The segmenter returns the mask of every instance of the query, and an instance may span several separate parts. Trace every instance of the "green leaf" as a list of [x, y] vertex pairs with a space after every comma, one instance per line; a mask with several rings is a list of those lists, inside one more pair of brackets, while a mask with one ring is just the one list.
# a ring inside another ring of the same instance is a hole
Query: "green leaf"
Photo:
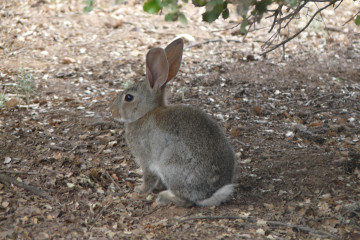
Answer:
[[358, 26], [360, 26], [360, 15], [358, 15], [355, 20], [355, 24]]
[[224, 8], [224, 11], [222, 13], [222, 17], [225, 19], [227, 19], [229, 16], [230, 15], [229, 10], [227, 7], [225, 10]]
[[91, 6], [86, 6], [83, 10], [84, 13], [88, 13], [92, 11], [93, 9], [93, 7]]
[[292, 7], [296, 6], [298, 2], [298, 0], [285, 0], [286, 4], [287, 3]]
[[158, 13], [161, 9], [162, 8], [161, 4], [159, 0], [150, 0], [146, 2], [145, 2], [143, 6], [144, 11], [147, 12], [151, 14]]
[[221, 12], [219, 13], [215, 11], [209, 11], [211, 12], [206, 12], [202, 15], [203, 17], [203, 21], [207, 21], [205, 22], [211, 23], [216, 20], [219, 16]]
[[165, 15], [165, 20], [168, 21], [175, 21], [177, 20], [179, 16], [177, 12], [172, 12], [174, 13], [169, 13]]
[[202, 7], [206, 5], [207, 1], [205, 0], [192, 0], [193, 5], [195, 5], [197, 7]]
[[221, 0], [212, 0], [206, 4], [206, 12], [202, 15], [203, 17], [203, 21], [209, 22], [210, 23], [216, 20], [224, 10], [224, 2]]
[[244, 17], [243, 15], [243, 20], [240, 27], [240, 33], [244, 35], [248, 32], [247, 31], [246, 27], [248, 24], [248, 20], [245, 15]]
[[182, 13], [179, 14], [179, 19], [182, 24], [186, 25], [188, 22], [186, 16]]
[[256, 7], [255, 9], [261, 14], [265, 13], [267, 10], [267, 6], [271, 4], [272, 2], [272, 0], [261, 0], [261, 1], [256, 3], [256, 5], [255, 3]]
[[83, 12], [87, 13], [92, 11], [93, 9], [94, 4], [94, 0], [85, 0], [84, 2], [86, 5], [84, 9], [83, 8]]
[[163, 7], [168, 8], [175, 4], [177, 5], [177, 3], [174, 3], [174, 0], [162, 0], [162, 1], [160, 0], [159, 3], [159, 5]]

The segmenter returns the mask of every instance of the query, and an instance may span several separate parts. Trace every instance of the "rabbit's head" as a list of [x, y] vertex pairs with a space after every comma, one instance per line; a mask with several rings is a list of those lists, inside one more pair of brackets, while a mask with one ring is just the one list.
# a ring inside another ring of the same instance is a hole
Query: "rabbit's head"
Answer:
[[146, 80], [137, 82], [136, 84], [132, 85], [119, 94], [114, 102], [111, 106], [111, 111], [115, 120], [123, 122], [132, 122], [137, 120], [147, 113], [160, 106], [166, 105], [165, 88], [166, 83], [174, 77], [180, 68], [183, 50], [184, 41], [180, 38], [170, 43], [165, 49], [161, 48], [154, 48], [150, 49], [146, 56]]

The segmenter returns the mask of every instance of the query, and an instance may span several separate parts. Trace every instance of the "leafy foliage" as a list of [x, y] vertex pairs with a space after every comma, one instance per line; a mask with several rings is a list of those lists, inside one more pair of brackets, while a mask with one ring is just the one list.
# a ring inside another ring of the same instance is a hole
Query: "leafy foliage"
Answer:
[[[158, 13], [164, 8], [168, 9], [169, 13], [168, 12], [165, 16], [165, 20], [168, 21], [175, 21], [180, 20], [183, 24], [187, 24], [187, 20], [184, 14], [179, 9], [183, 6], [177, 3], [179, 2], [175, 0], [148, 0], [148, 1], [144, 3], [143, 8], [146, 12], [154, 14]], [[187, 0], [183, 0], [183, 2], [187, 3]]]
[[[341, 0], [192, 0], [192, 4], [196, 7], [201, 7], [205, 8], [205, 12], [202, 15], [203, 21], [210, 23], [221, 17], [225, 19], [229, 17], [230, 13], [228, 6], [230, 4], [236, 4], [236, 13], [242, 17], [242, 21], [238, 23], [240, 33], [245, 35], [253, 26], [255, 30], [255, 24], [260, 22], [264, 17], [272, 19], [272, 24], [270, 28], [269, 33], [273, 31], [273, 35], [269, 39], [262, 47], [266, 48], [270, 47], [271, 49], [261, 54], [265, 54], [275, 49], [280, 46], [284, 46], [287, 42], [298, 36], [301, 32], [305, 30], [319, 13], [325, 9], [332, 6], [335, 10], [343, 1]], [[144, 5], [144, 11], [151, 13], [158, 13], [164, 9], [170, 12], [165, 15], [165, 21], [175, 21], [179, 19], [182, 23], [187, 23], [186, 17], [181, 10], [182, 5], [181, 5], [179, 0], [148, 0]], [[312, 14], [305, 13], [310, 17], [307, 24], [287, 39], [273, 46], [273, 42], [280, 34], [281, 30], [289, 26], [289, 23], [301, 15], [301, 10], [308, 8], [310, 3], [320, 3], [321, 1], [322, 5], [317, 7], [317, 11], [311, 15]], [[360, 11], [352, 18], [355, 18], [355, 24], [360, 26]], [[188, 2], [188, 0], [182, 0], [182, 2]]]
[[[211, 23], [220, 17], [220, 16], [225, 19], [230, 16], [230, 12], [228, 8], [229, 0], [192, 0], [192, 4], [196, 7], [205, 7], [205, 11], [202, 16], [203, 16], [203, 21]], [[181, 7], [182, 7], [178, 0], [149, 0], [144, 3], [144, 11], [151, 13], [158, 13], [164, 8], [171, 12], [165, 15], [165, 20], [170, 21], [175, 21], [179, 19], [183, 22], [188, 22], [183, 19], [186, 19], [185, 15], [180, 11]], [[252, 15], [257, 16], [258, 20], [260, 20], [262, 16], [267, 10], [267, 6], [275, 2], [280, 2], [277, 0], [262, 0], [258, 1], [254, 0], [236, 0], [237, 8], [237, 13], [246, 18], [249, 8], [253, 7]], [[284, 0], [284, 4], [293, 5], [299, 0]], [[184, 3], [188, 2], [187, 0], [183, 0]]]
[[220, 14], [221, 14], [224, 19], [225, 19], [229, 17], [229, 10], [227, 7], [228, 3], [227, 1], [219, 0], [210, 0], [212, 1], [208, 1], [205, 6], [206, 7], [206, 11], [203, 15], [203, 21], [209, 22], [210, 23], [214, 21], [219, 18]]
[[26, 70], [21, 70], [19, 76], [16, 88], [16, 92], [19, 94], [23, 94], [25, 97], [27, 103], [29, 103], [31, 94], [35, 91], [36, 85], [34, 78], [32, 74], [25, 71]]
[[[260, 22], [264, 17], [272, 19], [272, 23], [269, 31], [273, 33], [271, 37], [263, 44], [263, 49], [271, 47], [271, 50], [261, 53], [264, 54], [280, 46], [284, 46], [289, 41], [296, 37], [309, 26], [316, 16], [320, 15], [323, 10], [329, 7], [337, 8], [344, 0], [191, 0], [194, 6], [205, 10], [202, 16], [203, 21], [211, 23], [220, 18], [227, 19], [230, 15], [229, 5], [232, 4], [236, 6], [236, 12], [242, 19], [238, 24], [239, 29], [238, 34], [246, 35], [250, 29], [256, 29], [255, 25]], [[182, 10], [182, 3], [188, 3], [189, 0], [146, 0], [143, 5], [143, 10], [148, 13], [153, 14], [162, 14], [164, 11], [164, 17], [166, 21], [181, 21], [184, 25], [188, 23], [186, 15]], [[308, 10], [306, 16], [309, 20], [305, 27], [299, 30], [294, 34], [278, 44], [273, 45], [274, 39], [279, 39], [281, 30], [288, 27], [291, 22], [303, 14], [301, 10], [310, 8], [311, 2], [317, 5], [317, 11], [312, 15]], [[84, 12], [88, 12], [92, 11], [96, 0], [83, 0], [85, 4]], [[357, 26], [360, 26], [360, 11], [348, 21], [354, 21]], [[118, 3], [124, 0], [114, 0]], [[355, 2], [360, 0], [352, 0]]]
[[359, 26], [360, 26], [360, 15], [358, 15], [355, 20], [355, 24]]
[[0, 93], [0, 109], [5, 105], [6, 97], [6, 95], [2, 93]]
[[84, 9], [83, 10], [85, 13], [90, 12], [92, 11], [94, 6], [95, 0], [84, 0], [85, 5], [86, 5]]
[[[338, 0], [192, 0], [192, 4], [196, 7], [204, 7], [205, 11], [202, 16], [204, 21], [210, 23], [221, 17], [225, 19], [229, 17], [230, 13], [228, 8], [228, 4], [231, 3], [236, 5], [236, 11], [243, 19], [240, 26], [242, 33], [246, 33], [247, 28], [256, 22], [260, 22], [265, 13], [269, 13], [273, 12], [274, 22], [279, 20], [275, 18], [279, 15], [283, 15], [283, 11], [298, 14], [301, 9], [311, 2], [317, 2], [330, 3], [330, 5], [334, 5], [336, 3], [341, 4], [342, 1]], [[181, 5], [179, 0], [149, 0], [144, 3], [144, 11], [154, 14], [155, 13], [159, 13], [163, 8], [170, 12], [165, 15], [165, 21], [174, 21], [179, 20], [184, 23], [187, 23], [186, 17], [181, 10], [182, 5]], [[360, 16], [357, 16], [355, 20], [356, 25], [360, 25]], [[272, 8], [276, 7], [275, 10], [269, 8], [270, 4]], [[182, 0], [186, 4], [189, 0]], [[292, 14], [287, 17], [292, 19]]]
[[152, 14], [157, 13], [162, 9], [162, 6], [160, 1], [158, 0], [150, 0], [146, 2], [143, 7], [144, 11], [145, 11]]

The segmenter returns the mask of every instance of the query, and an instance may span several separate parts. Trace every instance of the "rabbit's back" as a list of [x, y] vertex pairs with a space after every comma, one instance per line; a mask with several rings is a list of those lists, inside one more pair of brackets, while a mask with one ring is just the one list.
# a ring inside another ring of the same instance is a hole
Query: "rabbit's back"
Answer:
[[181, 105], [165, 106], [159, 107], [147, 114], [136, 122], [126, 124], [127, 140], [130, 148], [137, 159], [146, 159], [146, 162], [137, 162], [142, 166], [150, 170], [160, 177], [167, 188], [174, 192], [175, 195], [184, 196], [194, 202], [208, 198], [215, 192], [224, 185], [232, 183], [233, 179], [235, 164], [235, 155], [226, 137], [218, 124], [204, 112], [194, 107]]

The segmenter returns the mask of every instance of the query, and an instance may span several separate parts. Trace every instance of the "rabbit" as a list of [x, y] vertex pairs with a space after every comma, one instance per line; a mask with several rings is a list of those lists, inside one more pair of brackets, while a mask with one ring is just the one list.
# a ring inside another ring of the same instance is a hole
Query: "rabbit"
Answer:
[[192, 106], [180, 105], [167, 105], [165, 93], [166, 83], [174, 78], [180, 68], [184, 43], [181, 37], [172, 42], [165, 48], [151, 48], [146, 55], [146, 79], [138, 82], [129, 87], [117, 96], [110, 109], [115, 120], [125, 123], [125, 129], [126, 141], [131, 152], [135, 157], [135, 161], [141, 168], [143, 172], [143, 182], [141, 186], [136, 187], [135, 191], [141, 194], [150, 192], [159, 187], [165, 189], [158, 194], [156, 201], [161, 205], [172, 204], [183, 207], [200, 206], [216, 206], [227, 200], [234, 190], [235, 154], [225, 135], [218, 124], [206, 113]]

